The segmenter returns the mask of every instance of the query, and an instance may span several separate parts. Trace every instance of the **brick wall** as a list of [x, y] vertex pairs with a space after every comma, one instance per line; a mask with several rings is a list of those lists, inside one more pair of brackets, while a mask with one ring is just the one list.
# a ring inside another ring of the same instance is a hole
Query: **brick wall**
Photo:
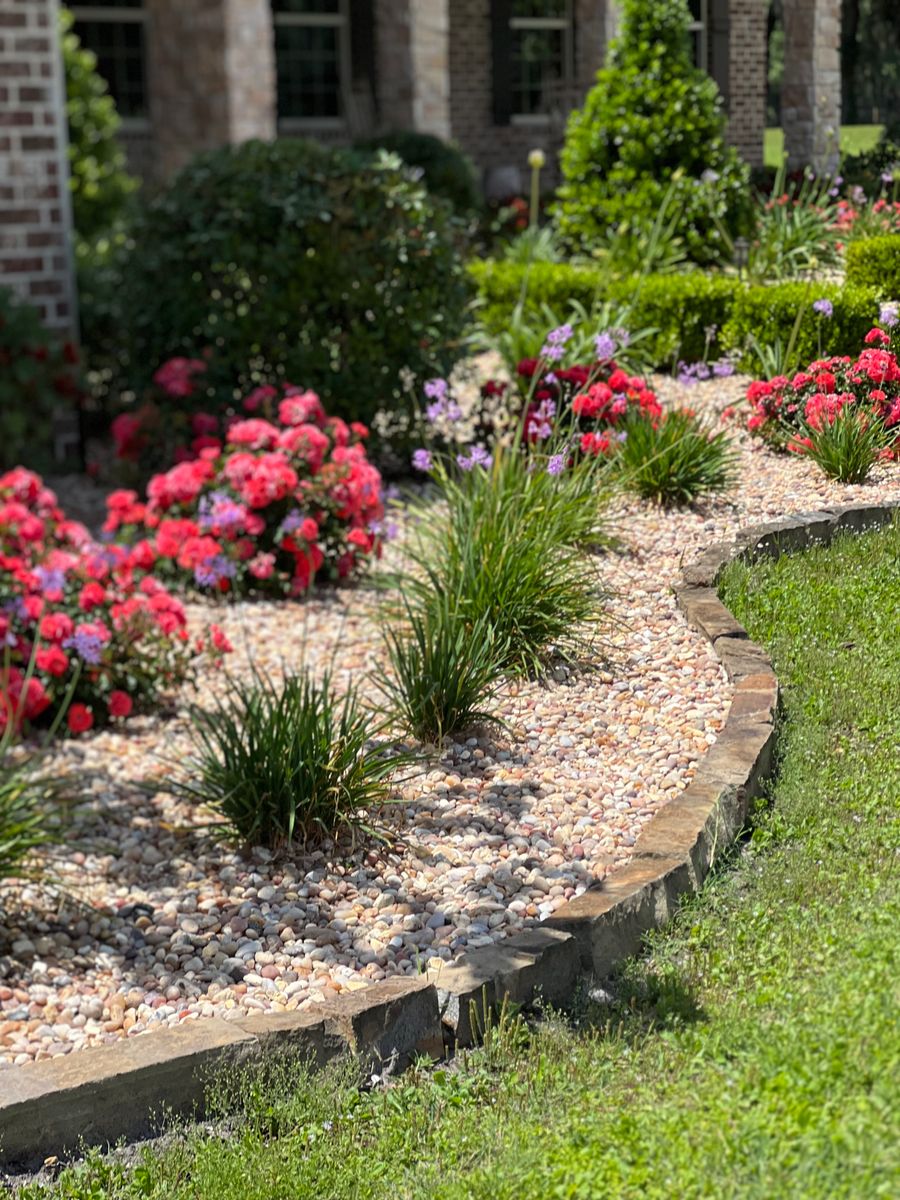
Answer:
[[729, 13], [729, 107], [728, 139], [752, 166], [762, 166], [766, 110], [766, 64], [768, 0], [730, 0]]
[[784, 0], [785, 57], [786, 67], [781, 99], [782, 121], [785, 133], [785, 146], [791, 168], [812, 164], [819, 171], [836, 170], [839, 157], [838, 147], [841, 112], [841, 78], [840, 55], [841, 29], [841, 0]]
[[450, 94], [451, 128], [454, 137], [488, 175], [498, 168], [514, 167], [522, 170], [524, 187], [528, 151], [539, 147], [547, 153], [550, 166], [548, 182], [556, 179], [556, 161], [563, 139], [569, 110], [582, 102], [603, 60], [606, 42], [606, 0], [576, 0], [576, 49], [575, 80], [570, 88], [560, 91], [545, 118], [525, 124], [515, 123], [500, 125], [494, 123], [492, 84], [493, 78], [490, 0], [452, 0], [450, 20]]
[[75, 302], [70, 243], [70, 205], [67, 181], [66, 133], [62, 73], [56, 29], [56, 0], [0, 0], [0, 281], [34, 304], [50, 327], [72, 332], [75, 325]]

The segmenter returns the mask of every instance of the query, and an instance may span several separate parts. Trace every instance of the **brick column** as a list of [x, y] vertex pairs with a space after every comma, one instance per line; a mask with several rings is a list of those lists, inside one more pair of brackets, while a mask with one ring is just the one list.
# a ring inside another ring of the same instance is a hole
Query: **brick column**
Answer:
[[0, 281], [37, 307], [47, 325], [71, 334], [76, 327], [75, 292], [71, 253], [71, 207], [68, 186], [67, 136], [62, 65], [57, 28], [57, 0], [0, 0]]
[[766, 107], [767, 18], [770, 0], [730, 0], [728, 36], [728, 139], [752, 166], [762, 166], [763, 159]]
[[380, 114], [382, 126], [390, 130], [413, 129], [446, 138], [451, 137], [449, 41], [450, 29], [449, 0], [376, 0], [376, 26]]
[[839, 136], [841, 112], [841, 70], [840, 66], [841, 0], [784, 0], [785, 74], [782, 89], [782, 122], [790, 167], [813, 165], [817, 171], [834, 171], [839, 160]]
[[273, 139], [276, 134], [274, 40], [270, 0], [146, 0], [149, 90], [160, 177], [168, 178], [200, 151], [253, 138]]

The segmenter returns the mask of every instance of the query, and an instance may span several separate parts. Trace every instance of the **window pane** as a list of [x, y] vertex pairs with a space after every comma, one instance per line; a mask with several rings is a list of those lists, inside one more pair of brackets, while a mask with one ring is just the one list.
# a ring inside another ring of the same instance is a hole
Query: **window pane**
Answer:
[[689, 0], [689, 8], [692, 21], [702, 23], [704, 20], [704, 9], [705, 7], [704, 0]]
[[512, 0], [511, 12], [512, 18], [553, 18], [562, 19], [567, 17], [567, 0]]
[[127, 21], [123, 22], [107, 21], [76, 21], [73, 28], [83, 45], [96, 55], [98, 72], [107, 84], [121, 116], [134, 118], [147, 116], [144, 70], [144, 28], [141, 22]]
[[77, 16], [78, 10], [83, 7], [100, 8], [139, 9], [143, 7], [143, 0], [85, 0], [85, 5], [73, 4], [69, 6]]
[[340, 0], [274, 0], [273, 8], [276, 13], [311, 14], [340, 14]]
[[512, 112], [519, 114], [530, 114], [542, 111], [546, 85], [563, 80], [565, 74], [565, 35], [562, 29], [513, 29], [512, 34]]
[[340, 31], [332, 26], [288, 26], [276, 26], [275, 36], [279, 118], [334, 118], [341, 116], [340, 89]]

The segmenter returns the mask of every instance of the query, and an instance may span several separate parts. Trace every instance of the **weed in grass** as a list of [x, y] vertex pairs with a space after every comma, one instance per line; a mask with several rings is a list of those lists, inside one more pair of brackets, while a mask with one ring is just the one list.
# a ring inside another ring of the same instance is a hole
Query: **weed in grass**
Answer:
[[617, 459], [624, 485], [644, 498], [663, 505], [690, 504], [702, 496], [727, 490], [736, 478], [737, 456], [727, 431], [713, 429], [688, 411], [669, 412], [655, 425], [642, 416], [627, 421], [624, 428], [625, 436]]
[[227, 697], [216, 699], [211, 709], [194, 706], [191, 711], [195, 745], [172, 784], [177, 796], [215, 812], [244, 843], [281, 849], [331, 838], [350, 828], [373, 836], [372, 815], [387, 802], [395, 773], [415, 760], [410, 753], [378, 740], [386, 723], [374, 723], [352, 687], [340, 698], [328, 673], [318, 682], [305, 670], [278, 683], [258, 671], [250, 682], [232, 678]]

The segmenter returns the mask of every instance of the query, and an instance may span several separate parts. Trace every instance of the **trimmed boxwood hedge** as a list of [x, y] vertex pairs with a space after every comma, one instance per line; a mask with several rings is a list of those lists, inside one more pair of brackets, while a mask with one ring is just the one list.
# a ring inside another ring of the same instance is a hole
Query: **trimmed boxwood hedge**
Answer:
[[848, 245], [846, 255], [846, 277], [849, 284], [874, 288], [882, 300], [900, 300], [900, 233], [857, 240]]
[[[805, 309], [796, 344], [799, 359], [807, 361], [817, 355], [821, 332], [823, 353], [855, 353], [877, 317], [879, 294], [874, 288], [795, 282], [772, 285], [748, 285], [731, 276], [695, 272], [627, 279], [612, 279], [590, 266], [538, 263], [527, 266], [487, 261], [469, 267], [482, 301], [478, 316], [489, 333], [497, 334], [508, 327], [511, 313], [523, 295], [526, 311], [537, 314], [544, 302], [561, 318], [567, 314], [569, 302], [574, 299], [589, 308], [594, 301], [609, 300], [634, 303], [634, 327], [655, 327], [660, 331], [648, 345], [656, 366], [668, 366], [677, 358], [690, 362], [703, 358], [708, 327], [716, 326], [719, 332], [712, 356], [726, 350], [745, 351], [751, 337], [762, 345], [780, 339], [785, 347], [790, 340], [799, 308]], [[812, 309], [813, 300], [825, 297], [831, 301], [834, 311], [831, 319], [821, 318]], [[755, 364], [752, 358], [745, 356], [742, 366], [753, 371]]]

